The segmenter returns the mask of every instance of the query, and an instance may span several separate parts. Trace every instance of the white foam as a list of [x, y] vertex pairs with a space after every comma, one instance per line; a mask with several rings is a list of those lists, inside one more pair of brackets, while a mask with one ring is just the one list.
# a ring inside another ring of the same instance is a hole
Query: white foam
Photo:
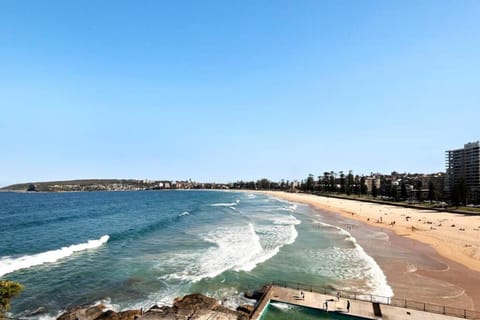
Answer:
[[116, 312], [117, 312], [120, 310], [120, 306], [117, 304], [113, 304], [110, 297], [108, 297], [97, 301], [93, 304], [94, 306], [103, 305], [104, 307], [102, 311], [112, 310]]
[[267, 196], [267, 197], [274, 201], [282, 203], [287, 204], [290, 206], [295, 206], [296, 209], [299, 206], [308, 206], [307, 204], [296, 202], [291, 201], [274, 197], [275, 196]]
[[109, 239], [109, 235], [103, 235], [100, 239], [94, 240], [89, 240], [88, 242], [60, 248], [60, 249], [48, 251], [42, 253], [14, 258], [8, 256], [0, 258], [0, 276], [20, 270], [47, 263], [53, 263], [59, 260], [67, 257], [77, 252], [97, 248], [106, 243]]
[[181, 269], [181, 271], [161, 277], [164, 279], [171, 280], [178, 280], [196, 282], [204, 278], [213, 278], [228, 270], [241, 271], [251, 271], [259, 264], [266, 261], [277, 254], [282, 246], [293, 243], [298, 235], [294, 225], [296, 222], [294, 217], [288, 218], [291, 223], [263, 225], [255, 226], [251, 223], [243, 226], [222, 227], [203, 235], [203, 240], [214, 245], [204, 250], [198, 251], [186, 251], [173, 253], [164, 260], [158, 267], [162, 268], [175, 266], [175, 269]]
[[[351, 233], [342, 228], [319, 221], [314, 222], [324, 226], [336, 229], [340, 235], [345, 235], [345, 241], [348, 241], [352, 243], [354, 247], [353, 249], [339, 248], [334, 248], [329, 250], [325, 250], [322, 254], [324, 261], [330, 260], [335, 261], [335, 257], [340, 258], [344, 260], [351, 261], [348, 268], [341, 270], [337, 264], [336, 269], [339, 273], [337, 277], [342, 277], [356, 278], [359, 276], [366, 277], [367, 282], [371, 290], [367, 293], [374, 295], [385, 297], [393, 297], [393, 289], [388, 285], [387, 280], [385, 275], [375, 260], [365, 252], [363, 248], [351, 234]], [[358, 259], [363, 265], [354, 266], [352, 259]], [[326, 259], [324, 257], [329, 255], [333, 256]]]
[[295, 240], [297, 238], [298, 234], [294, 225], [276, 225], [272, 226], [259, 226], [257, 229], [258, 233], [262, 235], [262, 243], [263, 247], [276, 253], [278, 252], [280, 248], [284, 245], [292, 244]]
[[301, 223], [302, 222], [292, 215], [287, 216], [281, 215], [272, 215], [273, 221], [274, 224], [287, 225], [297, 225]]
[[373, 290], [371, 294], [380, 296], [385, 297], [393, 297], [393, 292], [392, 288], [388, 284], [385, 275], [375, 260], [365, 252], [363, 248], [357, 242], [355, 238], [351, 237], [351, 240], [354, 244], [357, 250], [360, 252], [360, 256], [367, 262], [370, 267], [366, 273], [370, 275], [370, 279], [369, 283], [373, 286]]
[[61, 310], [63, 311], [58, 311], [56, 315], [46, 314], [42, 314], [37, 316], [29, 317], [27, 318], [29, 319], [46, 320], [55, 320], [63, 314], [66, 310]]
[[230, 203], [214, 203], [209, 206], [218, 207], [229, 207], [236, 206], [238, 202], [234, 202]]
[[286, 310], [292, 309], [292, 305], [286, 304], [287, 303], [274, 302], [270, 302], [269, 304], [274, 307], [283, 311], [288, 311]]
[[174, 301], [176, 297], [179, 297], [189, 293], [189, 292], [184, 290], [179, 286], [175, 286], [169, 285], [161, 279], [158, 279], [167, 286], [160, 291], [150, 293], [145, 300], [130, 304], [124, 307], [121, 311], [139, 309], [146, 311], [156, 305], [159, 306], [172, 306]]
[[180, 214], [179, 213], [179, 217], [188, 215], [191, 214], [187, 211], [184, 212]]
[[210, 290], [205, 292], [205, 295], [216, 299], [221, 301], [222, 306], [226, 307], [230, 309], [235, 310], [239, 306], [243, 304], [248, 304], [253, 305], [253, 303], [250, 303], [248, 299], [245, 298], [243, 292], [239, 292], [239, 288], [232, 286], [222, 286], [221, 288], [217, 288], [210, 291]]
[[288, 206], [285, 206], [281, 207], [281, 209], [287, 211], [292, 212], [296, 212], [296, 211], [298, 207], [298, 205], [296, 204], [292, 204]]

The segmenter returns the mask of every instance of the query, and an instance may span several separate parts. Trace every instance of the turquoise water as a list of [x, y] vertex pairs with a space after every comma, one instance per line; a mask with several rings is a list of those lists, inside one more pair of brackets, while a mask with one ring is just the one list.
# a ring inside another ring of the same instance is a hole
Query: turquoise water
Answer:
[[20, 193], [0, 193], [0, 278], [18, 281], [26, 286], [21, 296], [13, 301], [12, 313], [17, 316], [24, 315], [41, 307], [45, 310], [44, 316], [54, 317], [69, 306], [102, 301], [117, 310], [142, 307], [156, 304], [171, 304], [175, 297], [194, 292], [198, 292], [226, 300], [225, 305], [233, 307], [245, 303], [253, 303], [243, 297], [242, 292], [256, 289], [267, 282], [278, 280], [294, 281], [319, 286], [330, 286], [388, 296], [390, 290], [378, 265], [367, 255], [346, 230], [330, 224], [327, 218], [307, 206], [281, 201], [268, 196], [238, 192], [192, 191], [145, 191], [138, 192]]
[[270, 302], [267, 306], [262, 315], [260, 319], [263, 320], [312, 320], [325, 319], [348, 320], [360, 320], [368, 318], [359, 317], [337, 312], [327, 312], [323, 310], [316, 309], [305, 307], [298, 306], [289, 304], [276, 302]]

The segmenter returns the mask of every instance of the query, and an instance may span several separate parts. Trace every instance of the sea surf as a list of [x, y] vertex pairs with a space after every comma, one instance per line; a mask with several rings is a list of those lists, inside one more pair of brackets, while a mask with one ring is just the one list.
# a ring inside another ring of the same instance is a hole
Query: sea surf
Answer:
[[134, 192], [24, 193], [0, 193], [0, 213], [6, 224], [0, 230], [0, 278], [16, 280], [26, 286], [21, 296], [14, 300], [12, 312], [15, 316], [29, 316], [30, 312], [41, 307], [45, 312], [42, 316], [54, 316], [71, 305], [108, 301], [119, 310], [157, 304], [170, 304], [175, 297], [194, 292], [201, 292], [223, 300], [233, 306], [242, 302], [242, 292], [252, 290], [272, 281], [289, 281], [309, 284], [315, 286], [329, 286], [385, 296], [393, 294], [382, 271], [345, 228], [331, 224], [327, 217], [307, 206], [288, 202], [261, 194], [244, 192], [194, 191], [146, 191]]

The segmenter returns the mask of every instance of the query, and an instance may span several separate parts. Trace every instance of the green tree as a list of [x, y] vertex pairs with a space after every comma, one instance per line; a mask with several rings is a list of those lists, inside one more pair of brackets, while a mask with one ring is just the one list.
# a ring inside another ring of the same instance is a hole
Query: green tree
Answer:
[[468, 190], [465, 179], [464, 177], [461, 177], [457, 183], [454, 186], [452, 194], [452, 200], [455, 205], [466, 204], [467, 200], [467, 196]]
[[330, 186], [329, 184], [330, 190], [331, 192], [335, 192], [336, 190], [336, 181], [335, 176], [333, 172], [331, 172], [330, 177]]
[[309, 174], [306, 181], [306, 191], [308, 191], [313, 192], [314, 188], [314, 178], [313, 174]]
[[360, 193], [363, 194], [367, 194], [368, 190], [366, 183], [366, 180], [364, 176], [363, 175], [360, 179]]
[[270, 189], [270, 181], [268, 179], [264, 178], [262, 179], [257, 181], [257, 186], [261, 189]]
[[435, 187], [433, 182], [431, 181], [430, 180], [428, 187], [428, 198], [431, 203], [434, 199], [435, 201]]
[[21, 291], [25, 288], [20, 284], [16, 282], [8, 280], [0, 280], [0, 319], [3, 319], [5, 312], [10, 311], [10, 305], [11, 299], [19, 295]]
[[374, 183], [373, 182], [372, 187], [371, 193], [373, 198], [376, 198], [378, 194], [376, 184]]
[[349, 170], [349, 172], [347, 176], [346, 187], [346, 193], [349, 195], [353, 191], [354, 187], [354, 180], [353, 171], [351, 170]]
[[324, 184], [323, 189], [325, 191], [331, 191], [330, 185], [330, 181], [329, 174], [328, 172], [324, 172], [323, 177], [323, 186]]
[[422, 181], [417, 181], [417, 199], [420, 203], [423, 199], [422, 186]]
[[406, 187], [406, 185], [404, 181], [402, 181], [401, 184], [401, 193], [400, 197], [403, 199], [407, 199], [408, 197]]
[[317, 185], [316, 190], [320, 192], [324, 191], [322, 179], [322, 176], [318, 176]]
[[394, 201], [398, 201], [399, 200], [399, 196], [398, 194], [396, 185], [393, 185], [392, 183], [390, 194]]
[[346, 184], [344, 172], [342, 171], [338, 172], [340, 173], [340, 193], [345, 193], [345, 184]]

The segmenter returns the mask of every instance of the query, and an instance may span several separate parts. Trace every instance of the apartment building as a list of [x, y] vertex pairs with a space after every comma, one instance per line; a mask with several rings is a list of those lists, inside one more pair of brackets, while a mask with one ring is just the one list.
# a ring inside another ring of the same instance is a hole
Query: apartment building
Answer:
[[452, 195], [454, 188], [460, 184], [463, 178], [467, 188], [467, 200], [478, 202], [480, 201], [480, 141], [465, 144], [463, 148], [459, 149], [446, 151], [446, 181], [445, 186], [448, 192]]

